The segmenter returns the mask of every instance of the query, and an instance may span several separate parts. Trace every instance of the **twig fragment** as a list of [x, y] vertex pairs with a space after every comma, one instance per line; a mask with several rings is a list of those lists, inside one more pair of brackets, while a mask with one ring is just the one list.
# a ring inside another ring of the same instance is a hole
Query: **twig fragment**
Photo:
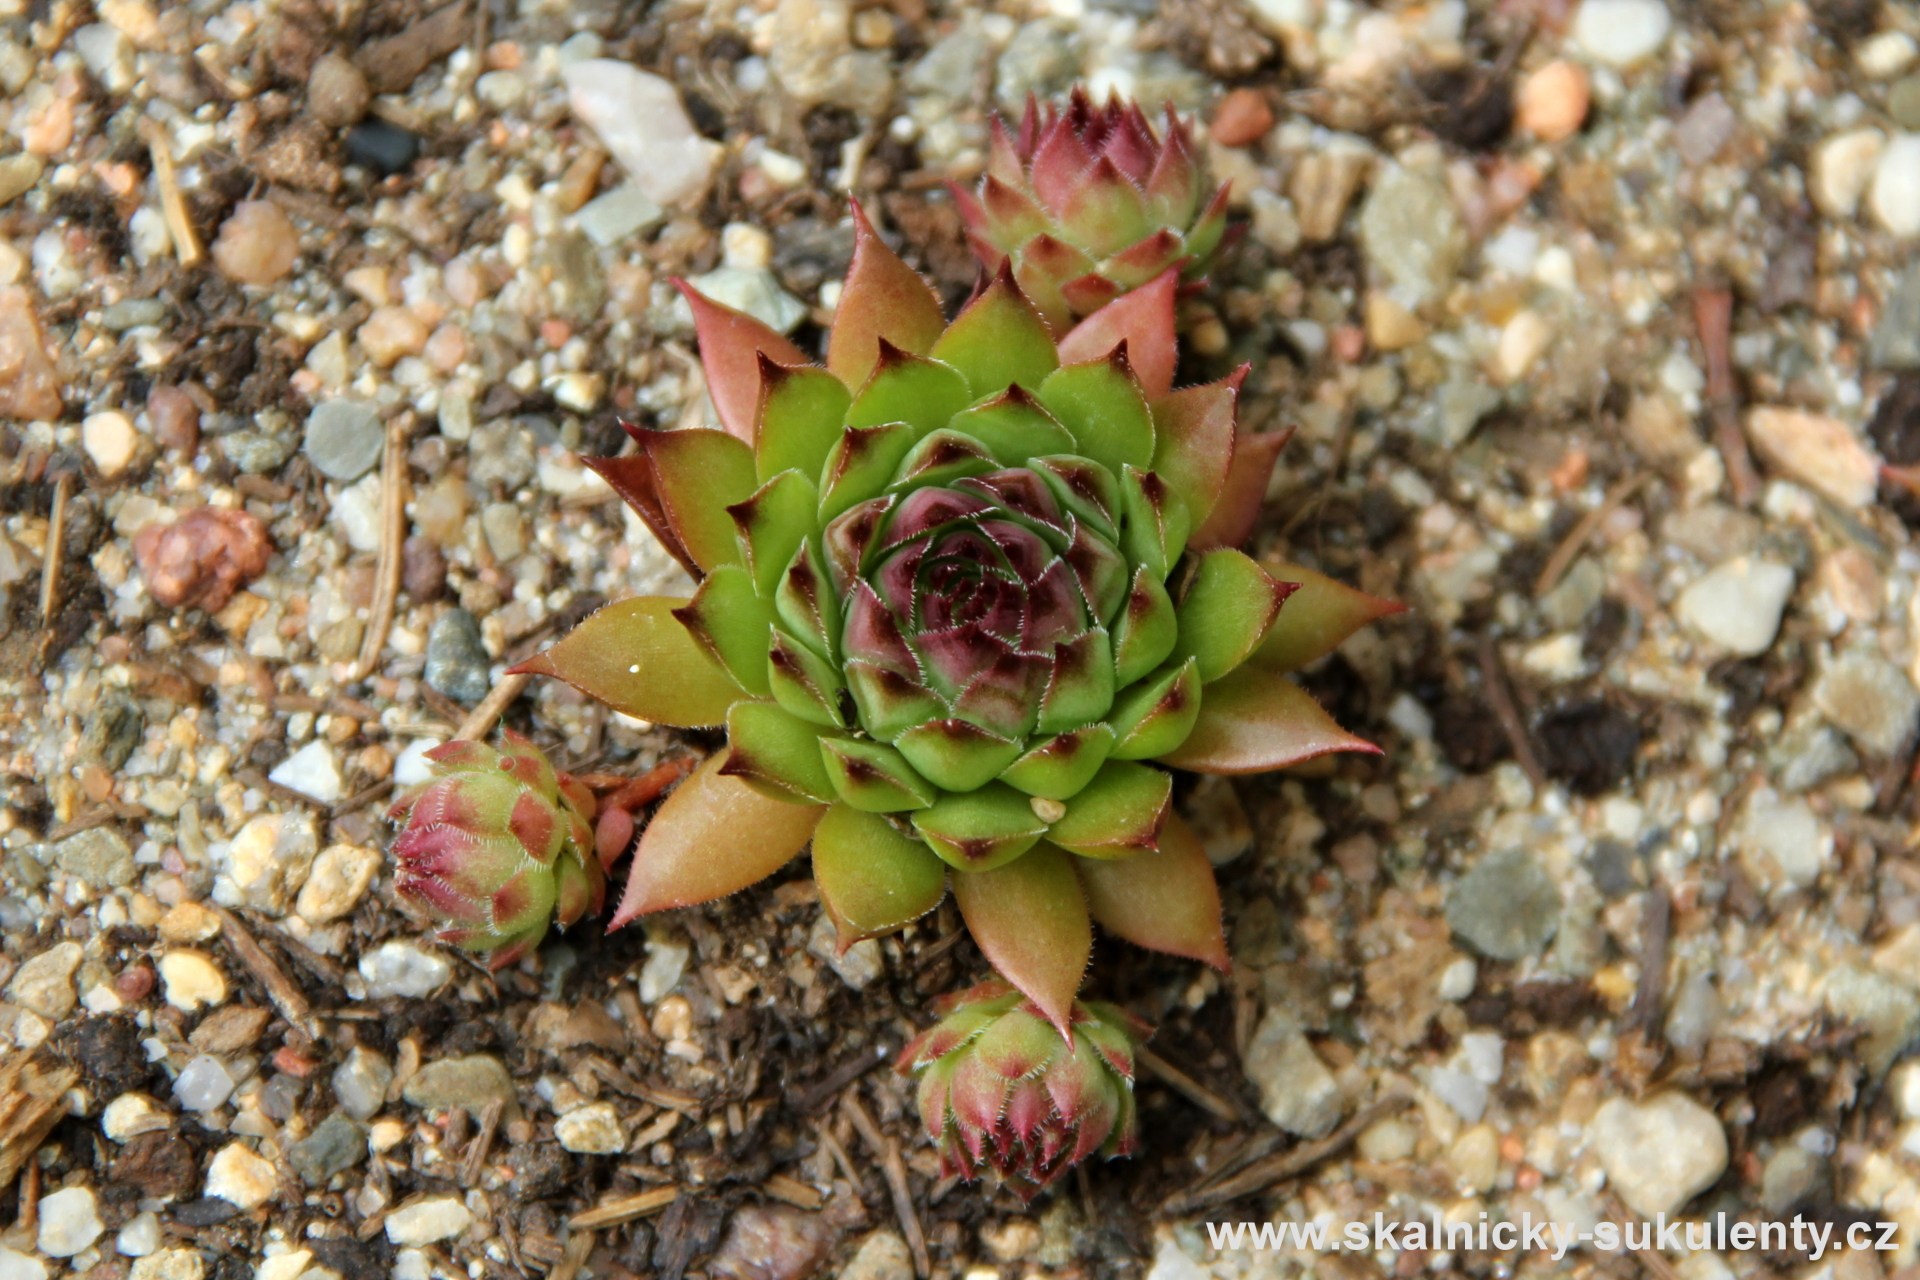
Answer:
[[1169, 1086], [1200, 1108], [1224, 1121], [1233, 1122], [1242, 1118], [1239, 1112], [1232, 1104], [1144, 1046], [1136, 1050], [1136, 1060], [1145, 1071]]
[[925, 1237], [914, 1207], [904, 1165], [897, 1143], [890, 1137], [884, 1136], [853, 1091], [842, 1095], [842, 1106], [863, 1141], [881, 1162], [899, 1223], [913, 1257], [916, 1275], [923, 1278], [930, 1274], [930, 1259]]
[[594, 1246], [596, 1239], [593, 1229], [571, 1231], [566, 1241], [561, 1257], [547, 1276], [547, 1280], [574, 1280], [585, 1263]]
[[463, 1159], [461, 1169], [461, 1185], [473, 1189], [478, 1183], [482, 1167], [492, 1147], [497, 1130], [505, 1109], [505, 1100], [497, 1097], [489, 1101], [481, 1113], [479, 1131], [474, 1137]]
[[194, 267], [204, 259], [205, 252], [194, 226], [183, 194], [179, 186], [171, 150], [171, 141], [164, 126], [151, 116], [142, 116], [138, 123], [138, 131], [148, 147], [155, 179], [159, 187], [162, 214], [174, 247], [177, 260], [182, 267]]
[[825, 1198], [817, 1189], [785, 1174], [773, 1174], [763, 1183], [761, 1189], [768, 1196], [807, 1211], [816, 1211], [823, 1205]]
[[42, 625], [50, 627], [58, 600], [58, 582], [64, 567], [65, 533], [72, 483], [71, 472], [61, 472], [56, 480], [47, 538], [47, 547], [43, 565], [39, 605]]
[[290, 1026], [310, 1041], [322, 1039], [321, 1028], [303, 994], [253, 936], [241, 920], [227, 908], [214, 904], [210, 908], [220, 920], [223, 936], [233, 953], [264, 988], [269, 1000]]
[[1234, 1176], [1198, 1190], [1174, 1196], [1161, 1207], [1167, 1213], [1184, 1213], [1230, 1201], [1262, 1191], [1275, 1184], [1297, 1176], [1349, 1145], [1372, 1124], [1411, 1105], [1413, 1098], [1408, 1094], [1394, 1091], [1366, 1106], [1325, 1138], [1300, 1144], [1255, 1163]]
[[412, 421], [404, 414], [388, 424], [382, 471], [382, 505], [381, 538], [376, 564], [374, 604], [352, 680], [364, 679], [376, 669], [393, 623], [403, 574], [406, 527], [405, 508], [409, 483], [405, 447]]
[[572, 1216], [568, 1221], [569, 1228], [575, 1231], [589, 1230], [618, 1224], [654, 1214], [664, 1210], [679, 1198], [680, 1190], [677, 1186], [664, 1186], [604, 1200], [594, 1208]]
[[1693, 291], [1693, 313], [1707, 373], [1707, 393], [1716, 446], [1722, 455], [1733, 499], [1740, 506], [1751, 506], [1758, 496], [1760, 484], [1738, 417], [1738, 391], [1732, 368], [1730, 351], [1733, 295], [1726, 285], [1701, 285]]
[[1651, 473], [1643, 472], [1616, 483], [1607, 493], [1599, 504], [1580, 519], [1556, 547], [1543, 567], [1534, 585], [1535, 598], [1550, 592], [1582, 552], [1588, 542], [1606, 519], [1617, 510], [1651, 479]]
[[1519, 764], [1535, 788], [1546, 786], [1548, 777], [1535, 749], [1531, 737], [1519, 712], [1494, 640], [1490, 635], [1482, 635], [1479, 646], [1479, 656], [1485, 696]]
[[528, 674], [510, 674], [503, 678], [457, 727], [452, 735], [455, 740], [475, 740], [484, 738], [507, 708], [524, 690], [532, 678]]

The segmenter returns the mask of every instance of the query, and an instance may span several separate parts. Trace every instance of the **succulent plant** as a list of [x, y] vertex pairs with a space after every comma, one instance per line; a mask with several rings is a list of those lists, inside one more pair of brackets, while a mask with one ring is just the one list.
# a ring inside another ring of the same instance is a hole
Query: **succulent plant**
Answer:
[[843, 945], [900, 928], [934, 907], [949, 888], [988, 960], [1063, 1030], [1090, 953], [1092, 924], [1140, 945], [1225, 966], [1217, 887], [1200, 843], [1172, 810], [1170, 766], [1224, 774], [1273, 770], [1328, 752], [1374, 749], [1342, 730], [1282, 673], [1314, 659], [1389, 606], [1305, 571], [1266, 568], [1238, 551], [1266, 487], [1278, 440], [1237, 431], [1238, 378], [1174, 391], [1174, 270], [1107, 305], [1057, 340], [1005, 268], [949, 325], [931, 288], [883, 243], [856, 207], [856, 251], [820, 368], [765, 325], [687, 290], [720, 429], [630, 429], [637, 452], [589, 461], [700, 581], [691, 599], [640, 596], [603, 609], [518, 670], [560, 677], [625, 714], [671, 726], [726, 727], [729, 743], [671, 794], [642, 833], [613, 923], [730, 894], [772, 873], [811, 842], [813, 873]]
[[1116, 97], [1095, 108], [1083, 90], [1075, 90], [1064, 111], [1050, 104], [1043, 111], [1030, 96], [1016, 133], [995, 117], [987, 167], [977, 193], [953, 187], [974, 251], [990, 272], [1009, 262], [1015, 279], [1056, 331], [1173, 269], [1190, 282], [1204, 275], [1226, 235], [1227, 184], [1210, 191], [1187, 124], [1168, 107], [1164, 132], [1158, 134], [1137, 104]]
[[923, 1128], [938, 1150], [941, 1175], [972, 1179], [988, 1168], [1027, 1201], [1068, 1168], [1095, 1153], [1110, 1157], [1131, 1155], [1137, 1142], [1133, 1090], [1135, 1047], [1149, 1033], [1146, 1025], [1112, 1004], [1075, 1001], [1061, 1030], [1030, 1000], [1003, 981], [991, 980], [938, 1001], [941, 1020], [908, 1043], [895, 1064], [902, 1074], [918, 1075], [917, 1098]]
[[454, 740], [426, 753], [435, 778], [408, 791], [390, 808], [388, 817], [405, 825], [394, 843], [397, 892], [438, 922], [441, 940], [466, 949], [489, 952], [492, 968], [504, 967], [538, 944], [553, 922], [566, 927], [604, 904], [605, 872], [594, 851], [595, 798], [579, 781], [555, 768], [529, 740], [508, 731], [499, 751], [478, 741]]

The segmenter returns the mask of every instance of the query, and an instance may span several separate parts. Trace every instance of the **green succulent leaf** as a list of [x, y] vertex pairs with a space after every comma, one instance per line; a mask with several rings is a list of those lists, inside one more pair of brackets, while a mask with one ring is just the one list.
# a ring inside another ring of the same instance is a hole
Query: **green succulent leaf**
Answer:
[[1047, 378], [1036, 391], [1040, 402], [1072, 433], [1077, 442], [1077, 452], [1104, 465], [1112, 474], [1129, 465], [1142, 470], [1150, 467], [1155, 448], [1155, 432], [1148, 404], [1127, 362], [1124, 345], [1104, 358], [1063, 366]]
[[1181, 498], [1197, 525], [1205, 522], [1225, 488], [1234, 452], [1238, 389], [1248, 369], [1244, 366], [1227, 379], [1175, 391], [1153, 402], [1152, 408], [1156, 430], [1156, 447], [1152, 467]]
[[1121, 489], [1125, 520], [1121, 544], [1132, 562], [1143, 565], [1164, 578], [1184, 550], [1191, 526], [1184, 505], [1156, 473], [1139, 471], [1129, 466], [1122, 470]]
[[1022, 743], [995, 735], [962, 719], [935, 719], [920, 723], [900, 733], [893, 742], [914, 768], [937, 787], [950, 792], [971, 792], [993, 780], [1022, 753]]
[[1278, 581], [1250, 557], [1233, 549], [1216, 549], [1201, 556], [1191, 584], [1176, 609], [1180, 633], [1174, 654], [1197, 659], [1201, 680], [1211, 683], [1239, 667], [1262, 643], [1294, 588], [1290, 583]]
[[738, 548], [760, 594], [771, 596], [815, 521], [819, 500], [818, 491], [812, 481], [796, 470], [786, 470], [766, 481], [751, 497], [726, 509], [735, 522]]
[[855, 235], [854, 255], [829, 336], [827, 364], [830, 371], [850, 388], [862, 385], [880, 359], [882, 341], [909, 353], [928, 352], [946, 327], [941, 302], [930, 286], [880, 239], [857, 201], [852, 206]]
[[943, 428], [927, 435], [916, 444], [903, 461], [893, 483], [895, 487], [945, 486], [957, 480], [982, 475], [1000, 468], [1000, 463], [990, 449], [982, 442], [958, 431]]
[[951, 424], [954, 429], [980, 441], [1006, 466], [1024, 465], [1035, 456], [1070, 453], [1074, 446], [1072, 434], [1048, 413], [1029, 392], [1016, 384], [999, 396], [957, 414]]
[[829, 737], [820, 739], [817, 747], [834, 793], [847, 805], [864, 812], [883, 813], [903, 812], [929, 807], [940, 793], [919, 775], [898, 750], [878, 743], [856, 739]]
[[820, 726], [792, 714], [775, 703], [743, 700], [732, 706], [726, 719], [730, 751], [723, 773], [746, 781], [775, 798], [804, 803], [827, 803], [835, 797], [834, 784], [822, 761]]
[[850, 508], [879, 495], [890, 482], [918, 437], [916, 429], [902, 421], [870, 427], [846, 429], [829, 453], [823, 474], [826, 478], [817, 521], [823, 525]]
[[701, 580], [690, 603], [673, 611], [675, 619], [719, 662], [742, 688], [757, 697], [769, 696], [768, 669], [769, 630], [773, 621], [773, 611], [755, 588], [751, 573], [738, 564], [718, 567]]
[[973, 937], [996, 970], [1036, 1003], [1063, 1035], [1068, 1033], [1070, 1011], [1091, 951], [1091, 923], [1071, 855], [1045, 842], [1018, 859], [991, 870], [956, 874], [952, 879], [952, 892]]
[[1172, 778], [1165, 770], [1125, 760], [1109, 760], [1085, 788], [1067, 802], [1065, 815], [1055, 822], [1047, 835], [1052, 842], [1072, 852], [1094, 858], [1126, 857], [1155, 848], [1169, 811]]
[[674, 615], [688, 601], [650, 596], [620, 601], [591, 615], [555, 645], [514, 668], [514, 673], [549, 675], [563, 680], [625, 715], [681, 728], [719, 725], [743, 691]]
[[1143, 191], [1103, 154], [1088, 173], [1077, 178], [1070, 196], [1059, 211], [1076, 242], [1083, 245], [1096, 257], [1107, 257], [1123, 250], [1149, 232], [1152, 227]]
[[816, 481], [821, 476], [826, 457], [843, 432], [851, 395], [846, 386], [828, 371], [812, 366], [788, 367], [765, 361], [761, 366], [762, 392], [755, 457], [758, 478], [763, 482], [791, 468]]
[[1121, 505], [1119, 485], [1111, 471], [1091, 459], [1071, 454], [1036, 456], [1029, 465], [1048, 487], [1058, 504], [1077, 520], [1110, 544], [1119, 538]]
[[645, 444], [653, 467], [659, 498], [688, 552], [705, 571], [740, 560], [733, 521], [726, 508], [751, 496], [756, 486], [751, 449], [738, 438], [720, 431], [701, 429], [653, 431]]
[[1351, 634], [1371, 622], [1402, 611], [1405, 606], [1360, 592], [1312, 570], [1294, 564], [1275, 564], [1272, 574], [1279, 582], [1297, 584], [1251, 661], [1275, 673], [1298, 670], [1332, 651]]
[[991, 870], [1025, 854], [1046, 834], [1048, 824], [1037, 816], [1030, 798], [1001, 783], [990, 783], [968, 793], [944, 795], [931, 806], [911, 814], [912, 825], [940, 858], [962, 871], [974, 872]]
[[1082, 861], [1077, 867], [1093, 919], [1106, 931], [1139, 946], [1200, 961], [1225, 972], [1229, 965], [1219, 894], [1214, 871], [1197, 836], [1176, 813], [1169, 813], [1156, 850], [1123, 860]]
[[1104, 724], [1089, 724], [1075, 730], [1045, 739], [1032, 746], [1001, 775], [1001, 780], [1030, 796], [1065, 801], [1080, 792], [1106, 762], [1115, 741], [1115, 731]]
[[1110, 722], [1116, 735], [1113, 757], [1126, 760], [1153, 759], [1164, 755], [1183, 743], [1197, 722], [1204, 698], [1197, 659], [1189, 658], [1185, 661], [1128, 689], [1117, 700]]
[[1179, 747], [1160, 758], [1162, 763], [1200, 773], [1245, 774], [1281, 769], [1332, 752], [1380, 753], [1377, 747], [1345, 731], [1305, 692], [1283, 677], [1251, 663], [1206, 687], [1204, 704], [1193, 731]]
[[822, 817], [812, 836], [813, 869], [823, 902], [836, 925], [841, 951], [861, 939], [885, 934], [906, 925], [936, 907], [946, 891], [947, 866], [920, 840], [904, 835], [887, 819], [844, 804], [835, 804]]
[[[892, 742], [909, 730], [944, 716], [947, 709], [939, 699], [920, 685], [892, 671], [861, 660], [853, 660], [845, 665], [844, 672], [858, 712], [860, 723], [870, 735], [883, 741]], [[945, 750], [928, 743], [925, 751]], [[989, 779], [998, 772], [994, 769], [985, 775]]]
[[1109, 636], [1105, 629], [1093, 628], [1070, 642], [1057, 646], [1051, 675], [1039, 709], [1036, 731], [1042, 734], [1064, 733], [1104, 718], [1112, 706], [1115, 690], [1115, 671]]
[[796, 550], [774, 593], [774, 607], [783, 629], [829, 661], [837, 659], [841, 612], [838, 601], [833, 595], [821, 556], [810, 538]]
[[825, 809], [819, 806], [801, 805], [771, 798], [740, 779], [723, 775], [725, 753], [711, 757], [669, 795], [648, 823], [635, 850], [624, 894], [609, 927], [618, 929], [643, 914], [710, 901], [740, 890], [768, 876], [804, 848]]
[[[1068, 364], [1103, 358], [1124, 343], [1133, 372], [1150, 403], [1169, 394], [1177, 363], [1175, 307], [1179, 286], [1178, 272], [1168, 270], [1143, 287], [1128, 292], [1082, 320], [1059, 343], [1059, 359]], [[1154, 416], [1158, 434], [1159, 416], [1156, 404]]]
[[966, 378], [973, 400], [998, 395], [1014, 384], [1037, 388], [1059, 365], [1054, 340], [1044, 320], [1018, 290], [1009, 271], [1002, 269], [991, 285], [958, 316], [932, 348], [931, 356], [956, 368]]
[[890, 423], [907, 423], [915, 429], [915, 439], [947, 425], [952, 417], [967, 407], [972, 399], [965, 379], [956, 369], [935, 359], [911, 355], [883, 343], [881, 359], [869, 381], [854, 396], [845, 418], [848, 427], [872, 427]]
[[775, 701], [799, 718], [824, 727], [846, 728], [841, 696], [843, 689], [839, 675], [826, 659], [774, 627], [770, 629], [770, 642], [768, 663], [770, 691]]
[[1164, 586], [1163, 576], [1140, 567], [1134, 573], [1123, 609], [1113, 625], [1115, 679], [1121, 687], [1130, 685], [1157, 667], [1172, 654], [1178, 641], [1178, 620], [1175, 608]]

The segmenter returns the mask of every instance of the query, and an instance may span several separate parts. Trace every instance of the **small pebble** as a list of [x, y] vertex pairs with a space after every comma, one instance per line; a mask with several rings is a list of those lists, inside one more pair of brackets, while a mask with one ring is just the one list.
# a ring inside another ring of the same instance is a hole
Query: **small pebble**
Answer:
[[411, 166], [419, 155], [421, 142], [417, 135], [385, 120], [369, 119], [354, 125], [346, 134], [344, 148], [347, 160], [366, 169], [382, 179], [403, 172]]
[[1886, 140], [1880, 130], [1867, 128], [1831, 135], [1821, 141], [1812, 155], [1809, 173], [1809, 193], [1820, 211], [1833, 219], [1846, 220], [1853, 217], [1875, 174]]
[[198, 1113], [211, 1111], [223, 1105], [231, 1096], [236, 1086], [236, 1082], [222, 1061], [207, 1055], [200, 1055], [190, 1060], [173, 1082], [172, 1091], [175, 1100], [187, 1110]]
[[384, 449], [385, 430], [373, 406], [358, 400], [337, 398], [322, 401], [309, 413], [303, 435], [302, 449], [310, 462], [327, 478], [343, 483], [358, 479], [379, 463]]
[[1546, 143], [1559, 142], [1577, 133], [1585, 122], [1590, 108], [1591, 90], [1587, 72], [1576, 63], [1557, 59], [1533, 71], [1519, 85], [1516, 95], [1516, 124], [1523, 131]]
[[32, 188], [39, 180], [44, 170], [44, 163], [39, 157], [28, 153], [21, 153], [0, 159], [0, 207], [4, 207]]
[[207, 1166], [205, 1195], [223, 1199], [246, 1211], [259, 1207], [272, 1197], [277, 1187], [277, 1174], [274, 1165], [241, 1142], [232, 1142], [221, 1148]]
[[1920, 238], [1920, 133], [1903, 133], [1890, 140], [1879, 156], [1867, 200], [1869, 211], [1886, 231], [1903, 239]]
[[1656, 53], [1666, 41], [1672, 22], [1665, 0], [1582, 0], [1573, 28], [1573, 38], [1582, 50], [1599, 62], [1618, 68], [1629, 67]]
[[200, 434], [200, 410], [192, 395], [178, 385], [156, 384], [149, 395], [146, 408], [154, 438], [162, 446], [184, 457], [191, 457], [197, 448]]
[[40, 1258], [0, 1245], [0, 1280], [47, 1280], [49, 1273], [47, 1266]]
[[163, 954], [157, 964], [168, 1005], [189, 1013], [224, 1003], [229, 993], [227, 982], [220, 970], [204, 952], [188, 949], [172, 949]]
[[733, 1280], [801, 1280], [812, 1274], [832, 1242], [832, 1231], [821, 1216], [786, 1206], [746, 1205], [734, 1211], [727, 1232], [708, 1267], [712, 1275]]
[[362, 1046], [355, 1046], [333, 1073], [331, 1081], [335, 1099], [349, 1116], [361, 1120], [370, 1119], [384, 1106], [386, 1092], [392, 1082], [393, 1072], [381, 1054]]
[[1265, 95], [1256, 89], [1244, 87], [1230, 91], [1216, 107], [1210, 129], [1212, 140], [1223, 147], [1243, 147], [1259, 140], [1271, 130], [1275, 119], [1273, 111]]
[[439, 1195], [413, 1201], [394, 1210], [386, 1218], [384, 1228], [388, 1239], [395, 1245], [418, 1247], [449, 1239], [464, 1232], [472, 1222], [472, 1215], [461, 1200], [453, 1196]]
[[295, 902], [295, 912], [310, 924], [330, 923], [349, 914], [365, 895], [379, 871], [382, 857], [375, 850], [348, 844], [338, 844], [327, 847], [316, 858]]
[[470, 707], [484, 698], [491, 687], [491, 659], [486, 650], [479, 623], [466, 609], [454, 608], [446, 611], [435, 621], [429, 633], [425, 658], [425, 678], [429, 687], [455, 701]]
[[150, 1255], [158, 1250], [163, 1238], [157, 1214], [151, 1211], [145, 1211], [137, 1214], [129, 1220], [116, 1237], [115, 1250], [123, 1256], [138, 1258]]
[[1829, 721], [1846, 733], [1863, 752], [1878, 758], [1890, 757], [1904, 745], [1920, 710], [1920, 696], [1903, 670], [1876, 654], [1860, 649], [1841, 654], [1820, 673], [1813, 692], [1814, 704]]
[[1747, 432], [1760, 455], [1775, 467], [1850, 510], [1867, 507], [1874, 499], [1879, 483], [1879, 462], [1854, 429], [1838, 418], [1795, 409], [1759, 405], [1747, 414]]
[[1681, 594], [1675, 605], [1678, 619], [1710, 643], [1741, 657], [1753, 657], [1765, 652], [1776, 638], [1784, 609], [1794, 587], [1795, 577], [1791, 568], [1766, 559], [1742, 556], [1725, 562], [1694, 581]]
[[309, 1136], [294, 1144], [288, 1152], [289, 1163], [308, 1187], [321, 1187], [337, 1175], [359, 1164], [367, 1158], [367, 1131], [364, 1125], [348, 1115], [336, 1112], [318, 1124]]
[[84, 955], [81, 944], [71, 941], [63, 941], [38, 953], [21, 964], [6, 987], [7, 998], [51, 1021], [58, 1021], [72, 1011], [76, 1003], [73, 976]]
[[595, 58], [573, 62], [561, 71], [574, 114], [587, 124], [645, 198], [663, 206], [690, 204], [706, 192], [714, 165], [714, 147], [696, 131], [681, 102], [677, 88], [668, 80], [615, 60]]
[[198, 1249], [185, 1246], [176, 1246], [169, 1248], [156, 1250], [135, 1262], [128, 1272], [128, 1280], [204, 1280], [206, 1265]]
[[390, 306], [377, 309], [356, 332], [356, 339], [377, 368], [388, 369], [404, 357], [418, 355], [424, 348], [431, 332], [428, 326], [406, 307]]
[[54, 1258], [71, 1258], [87, 1249], [104, 1231], [93, 1189], [83, 1186], [67, 1187], [44, 1196], [38, 1201], [38, 1228], [36, 1242], [41, 1253]]
[[1483, 955], [1496, 960], [1516, 961], [1541, 952], [1557, 930], [1562, 905], [1559, 888], [1530, 854], [1520, 849], [1509, 849], [1481, 858], [1474, 867], [1451, 887], [1445, 906], [1446, 919], [1453, 932]]
[[262, 286], [276, 283], [290, 272], [300, 252], [299, 235], [292, 222], [276, 203], [269, 200], [240, 201], [222, 226], [210, 252], [215, 265], [224, 275], [242, 284]]
[[606, 1155], [624, 1151], [625, 1139], [617, 1111], [610, 1103], [598, 1102], [574, 1108], [559, 1117], [554, 1124], [554, 1135], [565, 1150], [580, 1154]]
[[1614, 1097], [1599, 1107], [1588, 1133], [1613, 1188], [1628, 1207], [1646, 1219], [1678, 1212], [1692, 1197], [1716, 1181], [1728, 1166], [1728, 1148], [1725, 1133], [1717, 1116], [1679, 1092], [1663, 1092], [1637, 1103]]
[[169, 608], [199, 607], [217, 613], [239, 588], [263, 573], [272, 552], [264, 523], [248, 511], [199, 506], [168, 525], [152, 524], [141, 529], [134, 538], [134, 559], [155, 601]]
[[1259, 1092], [1265, 1116], [1282, 1130], [1303, 1138], [1321, 1138], [1337, 1124], [1344, 1108], [1343, 1096], [1335, 1078], [1312, 1047], [1293, 1018], [1280, 1009], [1269, 1009], [1260, 1021], [1243, 1056], [1244, 1070]]
[[329, 52], [316, 61], [307, 79], [306, 96], [308, 111], [322, 124], [332, 128], [344, 128], [362, 119], [371, 100], [371, 92], [364, 75], [350, 59], [334, 52]]
[[332, 746], [316, 738], [286, 758], [269, 773], [269, 780], [324, 805], [332, 805], [343, 796], [343, 782]]
[[442, 956], [408, 941], [395, 940], [388, 942], [361, 958], [357, 969], [366, 984], [366, 999], [384, 999], [392, 997], [420, 998], [431, 994], [451, 979], [451, 964]]
[[125, 1093], [115, 1098], [101, 1111], [101, 1132], [111, 1141], [123, 1143], [139, 1134], [167, 1129], [175, 1123], [174, 1117], [150, 1097], [142, 1093]]

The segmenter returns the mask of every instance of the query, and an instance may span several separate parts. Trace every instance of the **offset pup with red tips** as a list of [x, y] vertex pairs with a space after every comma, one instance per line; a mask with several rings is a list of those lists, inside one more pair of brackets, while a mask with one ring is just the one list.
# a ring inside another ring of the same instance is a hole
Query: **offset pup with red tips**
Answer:
[[1239, 377], [1175, 391], [1174, 269], [1100, 308], [1057, 337], [1008, 266], [949, 324], [932, 289], [887, 247], [855, 207], [856, 250], [821, 368], [759, 322], [689, 291], [719, 428], [632, 431], [634, 453], [590, 461], [700, 581], [691, 599], [643, 597], [608, 606], [519, 670], [562, 678], [624, 713], [666, 725], [727, 728], [729, 745], [677, 789], [641, 834], [614, 924], [727, 895], [767, 876], [810, 845], [814, 875], [843, 945], [903, 927], [951, 892], [987, 959], [1065, 1034], [1096, 925], [1144, 947], [1226, 966], [1217, 887], [1199, 843], [1172, 810], [1170, 765], [1223, 774], [1278, 769], [1327, 752], [1375, 749], [1339, 728], [1282, 673], [1318, 657], [1387, 606], [1309, 575], [1270, 571], [1231, 546], [1249, 530], [1274, 462], [1269, 438], [1242, 436], [1235, 422]]
[[1202, 279], [1227, 235], [1227, 184], [1211, 189], [1188, 125], [1168, 107], [1164, 131], [1157, 132], [1137, 104], [1114, 96], [1098, 108], [1077, 88], [1064, 111], [1050, 104], [1043, 111], [1030, 96], [1016, 133], [995, 117], [987, 170], [976, 192], [952, 186], [975, 252], [990, 273], [1009, 263], [1015, 279], [1056, 332], [1170, 270], [1189, 284]]
[[570, 775], [555, 770], [533, 743], [508, 731], [501, 751], [470, 739], [450, 742], [426, 753], [436, 779], [407, 791], [389, 810], [389, 818], [405, 823], [394, 843], [397, 893], [436, 920], [441, 940], [466, 949], [487, 952], [492, 968], [504, 967], [538, 945], [553, 922], [564, 928], [603, 907], [605, 874], [594, 850], [595, 797]]
[[1065, 1031], [1057, 1030], [1035, 1004], [1004, 982], [993, 979], [935, 1002], [943, 1019], [906, 1045], [895, 1066], [902, 1074], [919, 1076], [918, 1105], [923, 1127], [939, 1152], [941, 1175], [972, 1179], [988, 1169], [1027, 1203], [1068, 1168], [1097, 1153], [1110, 1158], [1132, 1155], [1138, 1140], [1133, 1092], [1135, 1047], [1150, 1033], [1146, 1025], [1115, 1005], [1074, 1001]]

